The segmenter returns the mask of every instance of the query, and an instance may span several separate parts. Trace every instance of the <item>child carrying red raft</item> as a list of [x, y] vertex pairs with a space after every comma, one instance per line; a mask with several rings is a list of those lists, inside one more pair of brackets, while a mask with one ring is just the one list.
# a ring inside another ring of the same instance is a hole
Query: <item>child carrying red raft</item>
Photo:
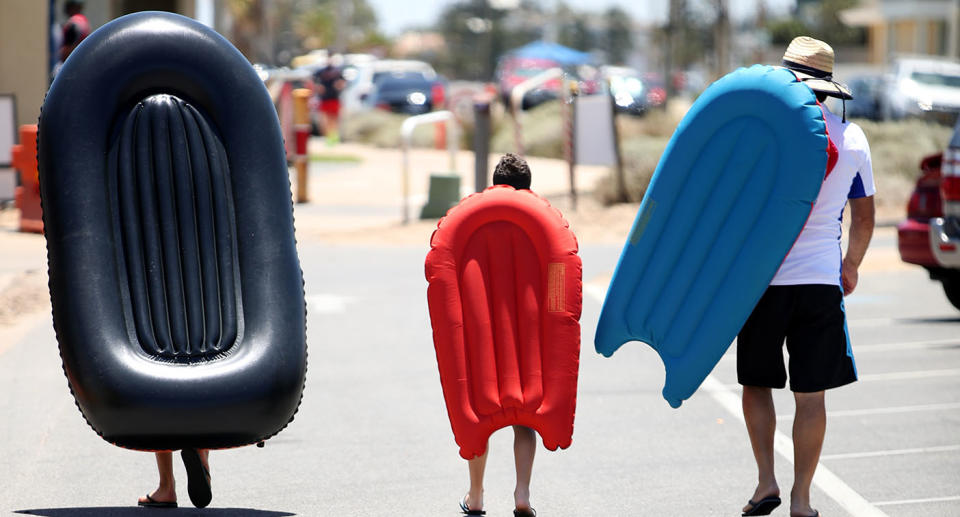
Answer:
[[530, 169], [522, 159], [509, 153], [499, 162], [494, 174], [494, 186], [464, 199], [438, 223], [425, 264], [430, 314], [441, 382], [451, 424], [462, 457], [470, 461], [471, 489], [459, 503], [465, 515], [483, 515], [482, 485], [488, 437], [495, 431], [506, 426], [514, 427], [517, 474], [515, 516], [536, 515], [530, 506], [529, 485], [536, 445], [534, 431], [538, 432], [549, 451], [570, 446], [572, 438], [579, 360], [582, 291], [581, 266], [576, 239], [559, 212], [530, 190]]

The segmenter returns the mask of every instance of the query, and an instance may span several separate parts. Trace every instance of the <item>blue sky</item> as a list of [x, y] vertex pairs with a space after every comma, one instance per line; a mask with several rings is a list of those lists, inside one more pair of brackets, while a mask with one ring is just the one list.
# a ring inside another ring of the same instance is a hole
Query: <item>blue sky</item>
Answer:
[[[407, 27], [430, 25], [435, 21], [442, 8], [456, 0], [415, 0], [411, 2], [403, 0], [368, 0], [369, 4], [376, 10], [382, 30], [389, 35], [397, 35]], [[586, 10], [601, 11], [611, 6], [619, 6], [628, 12], [635, 20], [658, 21], [665, 20], [667, 15], [668, 0], [562, 0], [568, 5], [578, 10]], [[795, 4], [795, 0], [728, 0], [733, 18], [738, 19], [751, 15], [760, 1], [765, 2], [771, 15], [785, 12]], [[541, 4], [547, 7], [555, 4], [556, 0], [541, 0]]]

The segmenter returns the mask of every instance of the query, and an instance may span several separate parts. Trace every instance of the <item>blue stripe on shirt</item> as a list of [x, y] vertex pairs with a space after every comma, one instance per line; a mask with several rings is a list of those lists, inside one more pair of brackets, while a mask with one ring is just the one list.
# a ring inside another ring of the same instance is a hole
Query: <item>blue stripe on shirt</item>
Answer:
[[848, 194], [848, 199], [855, 199], [859, 198], [866, 197], [866, 195], [862, 179], [858, 171], [852, 183], [850, 190]]

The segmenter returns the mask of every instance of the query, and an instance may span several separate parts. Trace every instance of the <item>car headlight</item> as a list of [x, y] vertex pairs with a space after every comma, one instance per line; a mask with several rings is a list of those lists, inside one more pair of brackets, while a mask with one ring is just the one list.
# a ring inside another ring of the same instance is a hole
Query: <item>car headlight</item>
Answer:
[[417, 105], [422, 105], [426, 103], [426, 97], [424, 93], [420, 92], [413, 92], [407, 95], [407, 99], [410, 104]]
[[615, 102], [618, 106], [623, 107], [628, 107], [632, 105], [634, 101], [634, 97], [629, 94], [624, 92], [618, 92], [615, 96]]

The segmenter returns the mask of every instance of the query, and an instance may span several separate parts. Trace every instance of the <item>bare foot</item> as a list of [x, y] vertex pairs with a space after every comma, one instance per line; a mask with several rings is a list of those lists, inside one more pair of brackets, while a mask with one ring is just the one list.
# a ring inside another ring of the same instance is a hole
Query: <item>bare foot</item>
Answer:
[[169, 502], [176, 503], [177, 499], [175, 489], [172, 487], [159, 487], [147, 496], [142, 496], [138, 498], [138, 504], [142, 503], [146, 504], [155, 503], [167, 503]]
[[531, 510], [530, 499], [530, 495], [528, 491], [515, 490], [514, 494], [515, 500], [515, 508], [518, 510]]
[[466, 510], [483, 510], [483, 497], [482, 492], [475, 494], [472, 492], [467, 493], [462, 500], [461, 506], [465, 507]]

